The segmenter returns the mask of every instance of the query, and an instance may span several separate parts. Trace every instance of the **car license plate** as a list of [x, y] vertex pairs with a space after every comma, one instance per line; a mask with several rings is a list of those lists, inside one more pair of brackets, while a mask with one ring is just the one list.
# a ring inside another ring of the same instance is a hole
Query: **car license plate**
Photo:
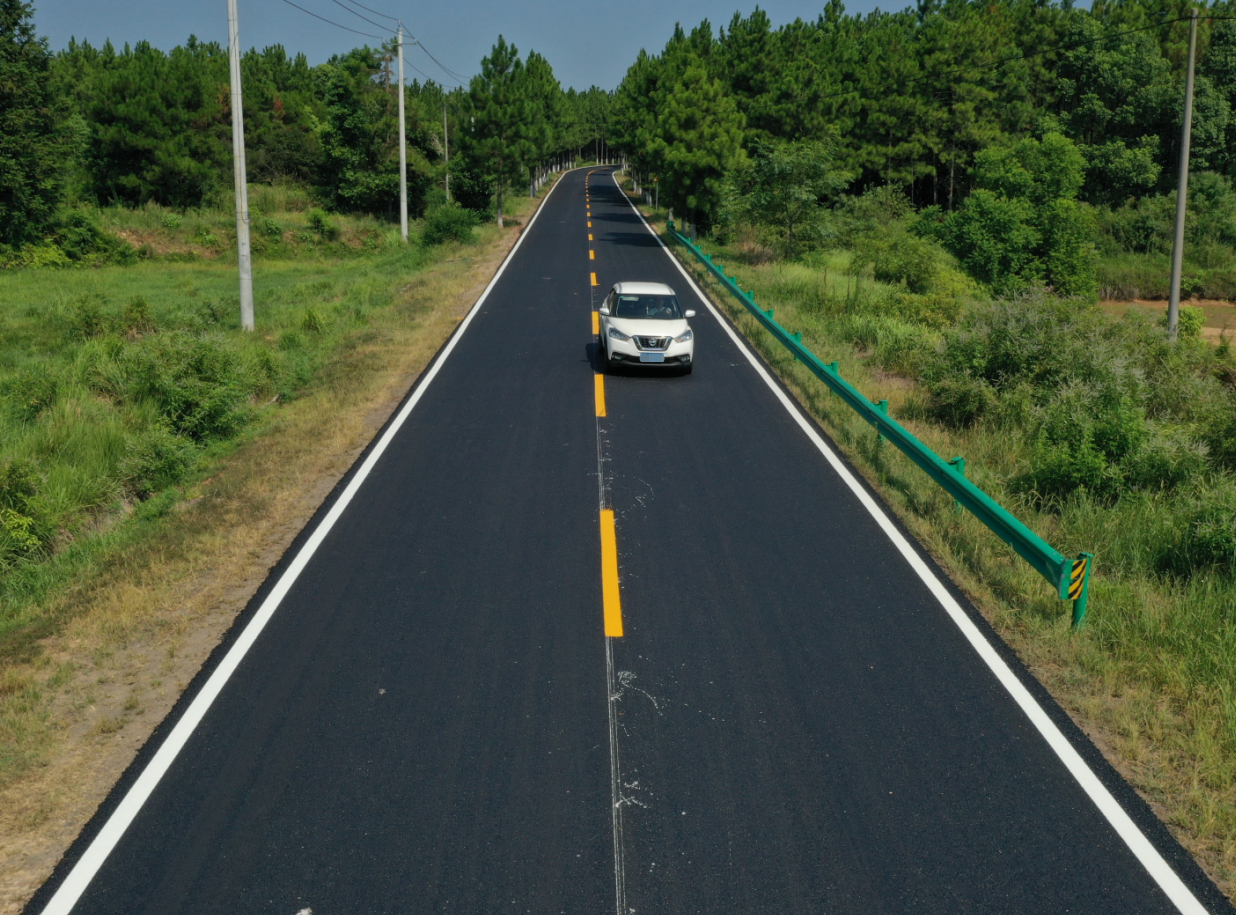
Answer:
[[643, 352], [639, 354], [641, 363], [663, 363], [665, 357], [663, 353], [653, 353]]

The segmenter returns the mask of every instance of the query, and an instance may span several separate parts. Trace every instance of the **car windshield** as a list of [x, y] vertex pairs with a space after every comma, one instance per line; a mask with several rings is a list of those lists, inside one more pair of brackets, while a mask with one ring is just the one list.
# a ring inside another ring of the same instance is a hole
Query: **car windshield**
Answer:
[[621, 294], [616, 297], [613, 311], [614, 317], [633, 319], [660, 319], [669, 320], [682, 318], [682, 313], [676, 297], [672, 295], [637, 295]]

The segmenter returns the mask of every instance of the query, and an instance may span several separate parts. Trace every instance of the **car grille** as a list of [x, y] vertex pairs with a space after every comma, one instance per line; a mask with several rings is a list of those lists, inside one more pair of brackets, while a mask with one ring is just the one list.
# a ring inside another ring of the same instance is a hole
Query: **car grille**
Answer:
[[668, 347], [671, 338], [665, 337], [635, 336], [634, 339], [638, 347], [643, 350], [663, 350]]

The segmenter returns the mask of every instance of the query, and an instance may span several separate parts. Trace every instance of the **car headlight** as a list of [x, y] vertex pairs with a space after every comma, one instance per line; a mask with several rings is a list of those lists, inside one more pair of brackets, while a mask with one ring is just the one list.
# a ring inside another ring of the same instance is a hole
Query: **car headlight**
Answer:
[[631, 337], [611, 326], [608, 331], [609, 337], [623, 342], [630, 341]]
[[674, 342], [679, 343], [683, 343], [693, 340], [693, 335], [692, 330], [688, 328], [688, 329], [678, 336], [674, 338]]

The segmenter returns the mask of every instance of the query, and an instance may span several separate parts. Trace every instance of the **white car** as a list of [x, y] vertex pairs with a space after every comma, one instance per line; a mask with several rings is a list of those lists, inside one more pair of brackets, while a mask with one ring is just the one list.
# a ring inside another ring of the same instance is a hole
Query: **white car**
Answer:
[[682, 309], [672, 288], [664, 284], [643, 282], [624, 282], [615, 284], [599, 308], [601, 345], [606, 367], [649, 365], [677, 365], [689, 374], [693, 368], [694, 338], [687, 319], [695, 316], [695, 311]]

